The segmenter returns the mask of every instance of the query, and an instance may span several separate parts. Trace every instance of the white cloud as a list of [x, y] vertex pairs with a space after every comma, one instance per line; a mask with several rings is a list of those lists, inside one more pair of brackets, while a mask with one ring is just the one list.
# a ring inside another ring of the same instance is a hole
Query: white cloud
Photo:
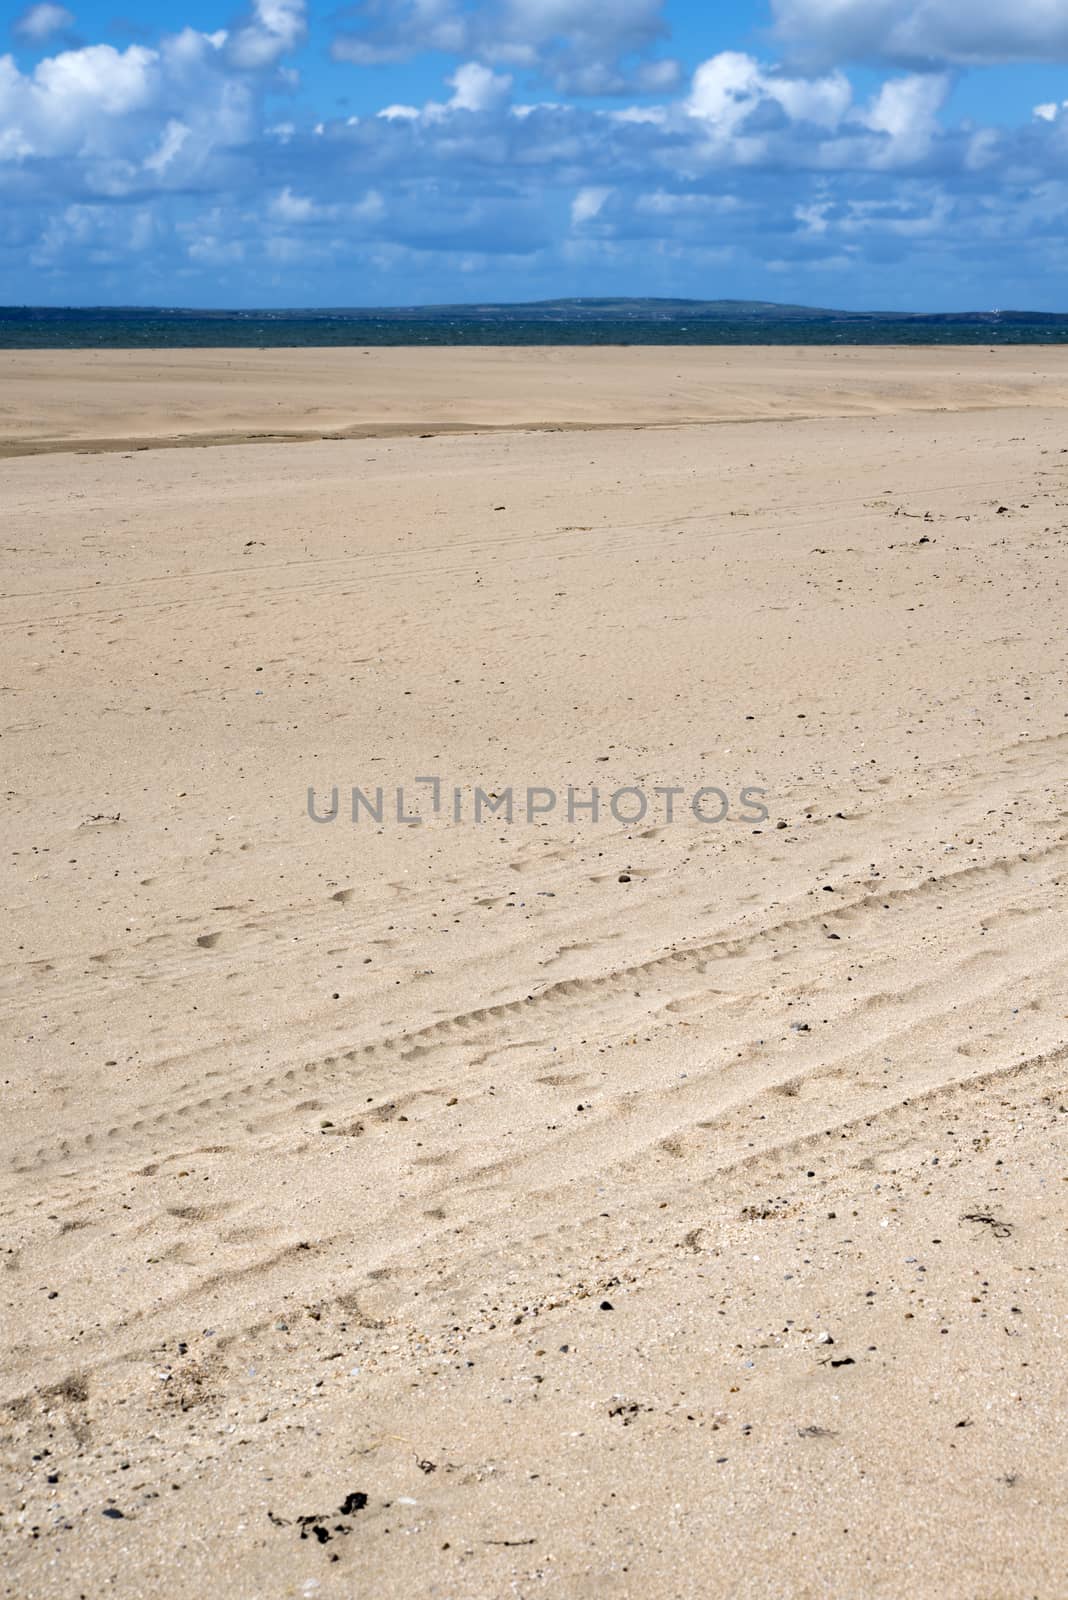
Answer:
[[321, 203], [309, 196], [295, 193], [289, 185], [270, 198], [268, 214], [271, 220], [294, 226], [316, 222], [361, 221], [365, 222], [376, 221], [385, 215], [386, 209], [381, 193], [371, 188], [361, 200], [354, 202]]
[[626, 70], [620, 64], [627, 58], [646, 56], [667, 33], [661, 0], [517, 0], [485, 0], [473, 8], [457, 0], [401, 0], [385, 7], [366, 0], [357, 7], [359, 27], [339, 32], [331, 46], [334, 58], [364, 66], [405, 60], [418, 53], [434, 51], [478, 58], [496, 65], [540, 72], [560, 89], [575, 94], [618, 94], [634, 88], [646, 93], [666, 91], [677, 83], [681, 73], [677, 62], [644, 60]]
[[252, 102], [246, 82], [228, 77], [219, 69], [221, 36], [208, 37], [187, 29], [153, 49], [134, 44], [122, 51], [105, 44], [60, 53], [39, 61], [31, 73], [21, 74], [10, 56], [0, 58], [0, 181], [5, 165], [52, 159], [63, 162], [63, 189], [79, 182], [87, 195], [118, 195], [157, 185], [167, 187], [204, 172], [208, 163], [230, 147], [246, 141], [252, 132]]
[[1063, 0], [935, 0], [771, 0], [778, 36], [803, 58], [822, 61], [883, 60], [917, 65], [1068, 60], [1068, 7]]
[[507, 101], [513, 79], [506, 75], [498, 75], [478, 62], [469, 62], [460, 66], [448, 81], [455, 91], [449, 103], [450, 108], [480, 112], [493, 110]]
[[226, 30], [218, 30], [211, 34], [205, 34], [190, 27], [185, 27], [179, 33], [165, 37], [161, 42], [159, 48], [161, 58], [166, 65], [178, 71], [211, 64], [213, 57], [223, 50], [229, 36]]
[[931, 237], [941, 233], [950, 219], [954, 207], [950, 198], [942, 189], [914, 186], [899, 197], [888, 200], [848, 200], [835, 227], [844, 234], [854, 235], [869, 233], [912, 239]]
[[306, 15], [305, 0], [254, 0], [251, 18], [229, 38], [229, 55], [235, 66], [245, 69], [256, 70], [273, 65], [283, 55], [293, 50], [303, 42], [306, 32]]
[[[233, 29], [205, 33], [187, 26], [149, 46], [61, 48], [22, 72], [11, 55], [0, 58], [0, 299], [27, 299], [26, 260], [67, 277], [63, 291], [122, 298], [132, 287], [166, 300], [184, 272], [211, 294], [302, 298], [329, 281], [333, 296], [427, 299], [515, 293], [511, 271], [544, 273], [544, 293], [561, 292], [551, 273], [574, 268], [587, 293], [633, 285], [712, 293], [707, 279], [684, 277], [744, 262], [769, 294], [769, 257], [786, 273], [830, 273], [853, 251], [867, 291], [914, 283], [913, 263], [951, 259], [962, 295], [999, 240], [1010, 272], [1033, 260], [1061, 261], [1068, 208], [1068, 180], [1062, 178], [1068, 109], [1051, 97], [1014, 128], [955, 121], [946, 114], [949, 72], [883, 71], [859, 99], [842, 71], [725, 52], [703, 63], [680, 91], [673, 64], [619, 55], [620, 42], [648, 39], [660, 5], [640, 0], [597, 14], [581, 0], [485, 0], [476, 17], [466, 0], [419, 0], [420, 24], [461, 40], [438, 98], [419, 105], [388, 104], [377, 114], [330, 114], [311, 84], [279, 110], [284, 54], [304, 38], [304, 0], [260, 0]], [[528, 88], [530, 71], [576, 81], [646, 82], [651, 99], [611, 109]], [[404, 0], [384, 0], [377, 16], [415, 16]], [[137, 253], [134, 279], [104, 276]], [[521, 74], [530, 104], [511, 101]]]
[[824, 128], [833, 129], [837, 127], [849, 111], [852, 101], [852, 87], [843, 74], [837, 71], [823, 78], [807, 79], [774, 75], [765, 80], [765, 92], [772, 98], [778, 101], [791, 120], [809, 122]]
[[57, 33], [70, 29], [75, 23], [75, 16], [63, 6], [47, 0], [28, 6], [12, 24], [12, 30], [16, 37], [32, 44], [41, 43]]
[[967, 171], [980, 172], [989, 168], [998, 160], [1001, 154], [1002, 136], [998, 129], [982, 128], [974, 132], [968, 140], [964, 157], [964, 165]]
[[109, 45], [103, 44], [63, 53], [40, 62], [35, 70], [29, 92], [43, 120], [51, 120], [60, 125], [79, 122], [89, 109], [107, 117], [122, 117], [149, 104], [155, 94], [158, 52], [135, 44], [120, 52]]
[[32, 251], [31, 258], [34, 267], [47, 269], [68, 252], [75, 251], [83, 263], [104, 264], [121, 262], [128, 254], [141, 255], [157, 242], [160, 229], [150, 208], [118, 208], [108, 205], [73, 204], [65, 207], [50, 219]]
[[872, 130], [887, 136], [888, 144], [876, 161], [876, 165], [898, 165], [920, 160], [927, 154], [938, 127], [937, 116], [948, 94], [949, 80], [943, 75], [921, 74], [889, 80], [882, 85], [862, 120]]
[[665, 126], [670, 120], [670, 112], [664, 106], [633, 106], [608, 113], [610, 119], [622, 124], [645, 124], [653, 126]]
[[692, 115], [709, 125], [719, 136], [731, 135], [751, 113], [761, 96], [762, 74], [757, 62], [747, 55], [735, 52], [723, 52], [700, 65], [694, 75], [688, 107]]
[[189, 126], [173, 117], [167, 123], [157, 148], [144, 160], [144, 169], [161, 175], [174, 162], [190, 135]]
[[[915, 73], [884, 80], [866, 107], [855, 104], [851, 82], [838, 70], [816, 77], [792, 76], [781, 70], [768, 68], [747, 54], [725, 51], [697, 68], [685, 111], [707, 131], [709, 160], [753, 167], [779, 161], [792, 166], [807, 165], [815, 169], [862, 168], [877, 170], [903, 167], [926, 160], [941, 131], [939, 115], [949, 94], [950, 80], [946, 73]], [[992, 159], [993, 137], [988, 130], [973, 131], [961, 164], [974, 170]], [[769, 109], [781, 122], [769, 121]]]
[[506, 109], [513, 81], [510, 75], [498, 74], [478, 62], [467, 62], [458, 67], [446, 81], [454, 92], [447, 102], [429, 101], [421, 107], [400, 103], [391, 104], [377, 111], [377, 117], [388, 122], [433, 124], [445, 121], [457, 112], [493, 114]]
[[661, 217], [692, 216], [700, 217], [738, 212], [743, 208], [743, 204], [735, 195], [713, 195], [697, 193], [674, 193], [658, 190], [638, 195], [635, 208], [639, 212]]
[[188, 242], [187, 253], [192, 261], [209, 266], [219, 266], [237, 263], [244, 260], [245, 252], [244, 242], [240, 240], [227, 240], [214, 234], [204, 233], [193, 238]]
[[852, 101], [852, 88], [840, 71], [818, 78], [791, 78], [782, 73], [766, 70], [753, 57], [737, 52], [723, 52], [700, 65], [695, 73], [688, 103], [689, 113], [705, 122], [718, 138], [733, 136], [761, 101], [774, 101], [792, 121], [805, 121], [831, 130], [837, 127], [849, 111]]
[[294, 194], [291, 187], [287, 186], [273, 197], [269, 205], [269, 214], [274, 218], [287, 223], [299, 223], [311, 220], [316, 217], [320, 209], [311, 198]]
[[807, 205], [799, 205], [794, 208], [794, 217], [810, 236], [817, 236], [825, 234], [828, 229], [827, 213], [830, 208], [829, 203], [824, 200]]
[[580, 190], [573, 199], [570, 212], [572, 225], [579, 226], [597, 217], [612, 194], [611, 187], [587, 187]]
[[378, 221], [386, 215], [386, 205], [382, 195], [376, 189], [370, 189], [360, 201], [350, 204], [347, 209], [347, 215], [354, 219], [366, 222]]

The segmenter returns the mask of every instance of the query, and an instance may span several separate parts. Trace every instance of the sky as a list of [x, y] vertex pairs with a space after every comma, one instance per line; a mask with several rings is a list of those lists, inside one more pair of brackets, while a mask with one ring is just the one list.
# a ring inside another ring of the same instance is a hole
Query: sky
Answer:
[[603, 295], [733, 297], [860, 309], [930, 310], [1020, 308], [1068, 311], [1068, 0], [351, 0], [254, 0], [245, 12], [215, 1], [38, 0], [0, 20], [0, 61], [0, 304], [261, 307], [388, 305]]

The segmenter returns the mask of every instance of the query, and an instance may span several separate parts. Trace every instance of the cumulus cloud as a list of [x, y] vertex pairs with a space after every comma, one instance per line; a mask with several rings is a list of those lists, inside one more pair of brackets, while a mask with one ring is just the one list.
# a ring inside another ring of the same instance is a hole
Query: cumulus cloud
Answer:
[[803, 58], [822, 62], [879, 60], [919, 66], [946, 63], [972, 65], [1005, 62], [1068, 60], [1068, 6], [1061, 0], [952, 0], [771, 0], [778, 37]]
[[[951, 88], [947, 74], [915, 73], [886, 79], [867, 105], [856, 104], [849, 80], [838, 70], [816, 77], [793, 76], [780, 69], [770, 69], [744, 53], [724, 52], [702, 64], [695, 73], [686, 108], [705, 130], [718, 159], [736, 160], [746, 165], [767, 163], [876, 170], [919, 163], [927, 159], [941, 132], [939, 117]], [[976, 160], [982, 152], [981, 135], [973, 135], [970, 146]]]
[[[216, 303], [274, 301], [344, 300], [518, 297], [536, 279], [547, 293], [641, 290], [660, 269], [663, 293], [712, 293], [727, 266], [775, 298], [774, 275], [883, 271], [895, 296], [901, 283], [944, 282], [949, 260], [962, 297], [975, 263], [1049, 261], [1050, 282], [1060, 282], [1068, 202], [1068, 106], [1050, 97], [1014, 129], [953, 121], [950, 70], [895, 68], [858, 90], [839, 66], [767, 61], [735, 50], [713, 55], [681, 85], [676, 65], [649, 54], [659, 35], [660, 0], [632, 0], [599, 12], [582, 0], [491, 0], [475, 12], [467, 0], [418, 0], [368, 13], [360, 37], [391, 49], [387, 25], [408, 16], [415, 38], [451, 39], [455, 47], [435, 97], [332, 117], [304, 95], [277, 102], [307, 24], [303, 0], [258, 0], [234, 27], [207, 33], [185, 26], [153, 43], [58, 48], [23, 71], [11, 56], [0, 56], [0, 299], [27, 299], [26, 261], [31, 258], [58, 297], [175, 300], [186, 277]], [[552, 89], [540, 101], [530, 79], [555, 74], [587, 86], [626, 80], [635, 98], [602, 106]]]
[[234, 32], [228, 43], [229, 56], [237, 67], [254, 70], [271, 66], [303, 41], [306, 31], [306, 17], [305, 0], [255, 0], [251, 17]]
[[57, 34], [68, 30], [74, 26], [75, 16], [63, 6], [46, 0], [41, 3], [30, 5], [18, 16], [12, 25], [12, 31], [17, 39], [30, 44], [40, 44]]
[[820, 78], [791, 78], [779, 72], [769, 72], [750, 56], [735, 52], [723, 52], [702, 64], [696, 71], [688, 104], [692, 115], [699, 118], [718, 134], [725, 136], [734, 134], [762, 101], [770, 101], [778, 105], [790, 120], [811, 123], [832, 130], [841, 123], [852, 103], [852, 89], [844, 75], [838, 71]]
[[11, 57], [0, 58], [0, 193], [17, 187], [18, 171], [32, 162], [46, 185], [65, 193], [80, 189], [82, 197], [132, 195], [180, 186], [195, 178], [222, 180], [228, 152], [244, 144], [254, 134], [254, 102], [247, 85], [224, 72], [220, 55], [226, 34], [207, 36], [187, 29], [152, 48], [134, 44], [121, 51], [106, 43], [63, 52], [39, 61], [30, 73], [21, 74]]
[[636, 88], [645, 93], [673, 89], [682, 74], [677, 62], [670, 60], [641, 60], [668, 31], [662, 15], [663, 0], [581, 0], [484, 0], [480, 5], [464, 5], [461, 0], [400, 0], [386, 8], [368, 0], [354, 6], [356, 25], [339, 31], [331, 46], [335, 59], [363, 66], [402, 61], [427, 50], [477, 57], [496, 65], [533, 71], [547, 77], [560, 91], [586, 95], [620, 94]]
[[454, 92], [449, 104], [449, 108], [479, 112], [491, 111], [507, 101], [512, 83], [511, 76], [498, 74], [477, 62], [469, 62], [460, 66], [448, 81]]
[[65, 126], [81, 126], [89, 109], [107, 118], [120, 118], [146, 106], [155, 97], [158, 57], [155, 51], [135, 45], [121, 52], [106, 44], [69, 52], [41, 61], [35, 70], [31, 90], [35, 107], [55, 129]]
[[948, 94], [949, 80], [943, 75], [922, 74], [893, 79], [883, 84], [862, 119], [868, 127], [887, 136], [887, 146], [877, 159], [877, 165], [892, 165], [919, 161], [927, 155], [938, 128], [938, 115]]
[[886, 80], [867, 107], [856, 104], [849, 80], [839, 71], [813, 78], [791, 76], [781, 70], [770, 70], [747, 55], [728, 51], [702, 64], [695, 74], [686, 110], [705, 130], [718, 159], [736, 160], [747, 165], [763, 163], [873, 169], [922, 161], [939, 133], [938, 115], [946, 99], [950, 83], [944, 75], [914, 74]]
[[429, 101], [420, 107], [401, 103], [388, 104], [376, 113], [379, 120], [392, 123], [430, 123], [446, 121], [455, 112], [467, 112], [484, 115], [496, 113], [508, 104], [513, 79], [508, 74], [497, 74], [477, 61], [462, 64], [446, 81], [454, 92], [447, 102]]
[[121, 141], [135, 115], [151, 106], [158, 90], [159, 58], [157, 51], [134, 45], [122, 52], [109, 45], [96, 45], [41, 60], [30, 75], [21, 75], [11, 57], [0, 57], [0, 147], [9, 159], [23, 160], [31, 156], [94, 155], [112, 148]]

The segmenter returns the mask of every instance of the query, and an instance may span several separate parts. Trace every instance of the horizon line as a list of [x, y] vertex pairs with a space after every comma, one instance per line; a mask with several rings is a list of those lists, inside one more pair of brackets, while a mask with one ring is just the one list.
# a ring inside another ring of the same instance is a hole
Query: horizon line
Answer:
[[827, 317], [862, 317], [911, 320], [939, 317], [987, 318], [1008, 317], [1068, 318], [1068, 311], [1052, 311], [1021, 307], [964, 308], [920, 311], [884, 307], [868, 308], [828, 307], [797, 302], [729, 297], [640, 296], [610, 295], [552, 296], [537, 299], [410, 302], [387, 304], [280, 305], [248, 306], [161, 304], [153, 302], [0, 303], [0, 316], [15, 313], [141, 312], [169, 315], [328, 315], [364, 316], [418, 312], [451, 312], [557, 308], [669, 307], [701, 309], [706, 307], [745, 308], [750, 313], [785, 311]]

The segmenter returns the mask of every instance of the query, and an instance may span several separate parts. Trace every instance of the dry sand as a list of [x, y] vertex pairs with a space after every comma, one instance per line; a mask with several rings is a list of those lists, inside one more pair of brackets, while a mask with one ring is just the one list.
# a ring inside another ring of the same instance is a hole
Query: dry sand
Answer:
[[902, 412], [1068, 406], [1068, 349], [1034, 347], [864, 350], [815, 346], [792, 348], [535, 348], [222, 350], [5, 352], [0, 400], [0, 456], [79, 449], [104, 450], [256, 441], [267, 442], [525, 427], [563, 429], [829, 417], [893, 416]]
[[[3, 1596], [498, 1600], [505, 1597], [1041, 1597], [1067, 1594], [1064, 1481], [1068, 770], [1068, 352], [733, 350], [6, 354], [2, 359], [4, 881], [3, 1354], [0, 1508]], [[643, 788], [650, 812], [636, 825], [565, 809], [567, 788]], [[398, 824], [392, 791], [432, 773], [443, 781], [442, 811]], [[330, 432], [381, 436], [159, 450], [152, 444]], [[468, 820], [477, 787], [515, 791], [514, 819]], [[385, 789], [382, 823], [346, 818], [351, 786]], [[726, 821], [698, 822], [688, 797], [713, 784], [729, 794]], [[554, 787], [557, 811], [526, 821], [526, 786]], [[305, 806], [338, 784], [342, 815], [316, 826]], [[739, 819], [742, 787], [765, 789], [768, 820]]]

